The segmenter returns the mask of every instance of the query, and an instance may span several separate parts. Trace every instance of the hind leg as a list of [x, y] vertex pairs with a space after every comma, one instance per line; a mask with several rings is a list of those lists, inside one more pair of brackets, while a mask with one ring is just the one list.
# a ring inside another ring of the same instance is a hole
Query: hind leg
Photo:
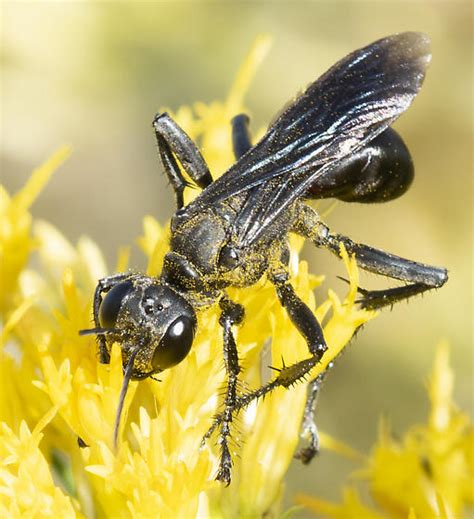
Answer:
[[[407, 282], [408, 284], [403, 286], [382, 290], [371, 291], [359, 288], [359, 292], [362, 296], [359, 302], [364, 309], [378, 309], [432, 289], [440, 287], [447, 281], [447, 273], [446, 269], [412, 261], [363, 244], [358, 244], [346, 236], [331, 233], [328, 227], [319, 219], [319, 214], [306, 204], [301, 204], [298, 208], [299, 212], [293, 231], [310, 239], [319, 247], [325, 247], [340, 258], [340, 245], [343, 244], [349, 254], [355, 254], [356, 262], [360, 268], [377, 274]], [[295, 455], [304, 463], [309, 463], [318, 452], [319, 444], [317, 433], [317, 429], [314, 418], [317, 398], [323, 382], [332, 363], [330, 363], [327, 369], [309, 384], [307, 400], [302, 425], [301, 437], [310, 441]]]
[[332, 367], [333, 363], [331, 361], [326, 369], [308, 384], [307, 397], [301, 427], [300, 437], [303, 441], [307, 442], [306, 446], [301, 448], [294, 456], [296, 459], [300, 459], [303, 464], [309, 464], [314, 457], [319, 451], [319, 441], [318, 430], [315, 419], [315, 414], [318, 398], [322, 384], [327, 374], [328, 370]]
[[340, 247], [342, 243], [349, 254], [355, 254], [355, 258], [359, 267], [370, 272], [406, 282], [406, 285], [389, 289], [373, 291], [358, 289], [362, 296], [359, 302], [363, 308], [372, 309], [378, 309], [435, 288], [439, 288], [445, 284], [448, 278], [447, 269], [440, 267], [432, 266], [403, 258], [363, 244], [357, 243], [344, 235], [331, 233], [329, 227], [320, 220], [318, 213], [306, 204], [299, 204], [298, 209], [299, 213], [292, 231], [310, 239], [316, 246], [326, 248], [340, 258]]

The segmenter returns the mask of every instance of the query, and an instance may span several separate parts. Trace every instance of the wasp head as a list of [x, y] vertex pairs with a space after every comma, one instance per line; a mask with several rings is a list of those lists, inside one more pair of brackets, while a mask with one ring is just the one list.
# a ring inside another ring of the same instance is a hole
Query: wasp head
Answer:
[[196, 327], [196, 317], [192, 306], [179, 294], [168, 286], [159, 283], [158, 279], [142, 276], [133, 276], [117, 284], [107, 292], [99, 307], [99, 321], [102, 328], [111, 332], [107, 334], [107, 347], [117, 341], [121, 346], [123, 364], [125, 368], [130, 362], [133, 354], [131, 379], [142, 379], [171, 367], [182, 361], [190, 351]]
[[[80, 335], [97, 334], [109, 351], [114, 341], [121, 345], [124, 377], [117, 410], [114, 431], [114, 443], [117, 447], [119, 426], [126, 393], [131, 379], [139, 380], [163, 371], [181, 362], [189, 352], [194, 338], [197, 321], [194, 309], [184, 297], [168, 286], [159, 282], [156, 278], [138, 275], [133, 275], [113, 285], [99, 304], [98, 313], [95, 317], [99, 321], [100, 327], [81, 331]], [[100, 292], [100, 283], [97, 292]]]

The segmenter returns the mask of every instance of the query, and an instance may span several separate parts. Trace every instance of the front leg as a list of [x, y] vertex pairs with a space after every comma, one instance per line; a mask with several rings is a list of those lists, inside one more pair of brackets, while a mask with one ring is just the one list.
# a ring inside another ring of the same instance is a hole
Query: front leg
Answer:
[[184, 204], [183, 193], [185, 188], [188, 184], [183, 176], [176, 159], [177, 157], [183, 168], [197, 185], [202, 188], [207, 187], [213, 180], [206, 163], [198, 148], [184, 131], [167, 113], [156, 114], [153, 124], [159, 152], [165, 171], [174, 190], [178, 209], [182, 208]]
[[226, 298], [220, 300], [220, 306], [222, 311], [219, 323], [223, 329], [223, 346], [224, 360], [227, 377], [227, 385], [224, 404], [225, 406], [220, 423], [220, 433], [218, 442], [220, 443], [221, 453], [219, 468], [216, 477], [217, 480], [229, 485], [231, 481], [232, 461], [232, 457], [229, 448], [228, 441], [231, 433], [230, 426], [231, 428], [232, 417], [237, 405], [237, 391], [238, 375], [240, 370], [237, 347], [232, 331], [232, 325], [241, 323], [244, 316], [244, 310], [242, 306], [233, 302]]
[[97, 337], [99, 344], [99, 359], [102, 364], [110, 364], [110, 355], [106, 346], [106, 339], [104, 333], [97, 333], [101, 330], [101, 326], [99, 316], [100, 307], [103, 299], [102, 294], [109, 291], [118, 284], [130, 278], [130, 274], [124, 273], [126, 274], [117, 274], [100, 279], [95, 290], [93, 304], [93, 313], [95, 328], [91, 330], [81, 330], [79, 333], [84, 336], [87, 332], [91, 332], [97, 335]]

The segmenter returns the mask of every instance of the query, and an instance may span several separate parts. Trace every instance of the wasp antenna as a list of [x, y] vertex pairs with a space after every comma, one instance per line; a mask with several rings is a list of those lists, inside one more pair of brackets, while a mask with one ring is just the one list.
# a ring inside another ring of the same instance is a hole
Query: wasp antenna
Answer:
[[129, 384], [132, 374], [134, 361], [137, 354], [140, 348], [136, 348], [132, 353], [125, 368], [124, 377], [120, 394], [119, 399], [114, 426], [114, 447], [117, 451], [118, 443], [118, 436], [120, 424], [121, 417], [124, 405], [124, 403]]
[[98, 334], [103, 330], [100, 328], [94, 328], [90, 329], [85, 329], [79, 330], [78, 334], [81, 336], [82, 336]]
[[80, 336], [93, 335], [105, 335], [109, 333], [116, 333], [120, 330], [118, 330], [114, 328], [106, 328], [96, 327], [98, 328], [87, 329], [83, 329], [78, 332]]

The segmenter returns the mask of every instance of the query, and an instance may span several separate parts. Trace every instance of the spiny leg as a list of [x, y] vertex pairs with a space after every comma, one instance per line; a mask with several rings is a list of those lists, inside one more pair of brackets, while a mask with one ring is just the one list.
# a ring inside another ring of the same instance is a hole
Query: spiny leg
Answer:
[[256, 390], [239, 397], [239, 408], [245, 407], [251, 403], [252, 401], [265, 395], [277, 387], [283, 387], [288, 388], [299, 381], [305, 378], [308, 374], [321, 360], [327, 347], [324, 337], [322, 328], [312, 311], [309, 308], [299, 297], [292, 286], [287, 280], [289, 274], [285, 273], [271, 276], [270, 279], [276, 288], [277, 294], [282, 305], [285, 309], [291, 321], [305, 339], [311, 356], [289, 366], [283, 366], [277, 369], [278, 373], [276, 378]]
[[320, 374], [308, 384], [307, 397], [301, 427], [300, 436], [303, 441], [308, 442], [306, 446], [301, 448], [298, 452], [296, 452], [294, 457], [300, 460], [304, 464], [308, 464], [313, 460], [314, 456], [318, 454], [320, 445], [317, 426], [315, 419], [315, 413], [319, 394], [323, 383], [329, 370], [334, 366], [332, 360], [323, 372]]
[[[359, 288], [363, 298], [360, 302], [363, 308], [380, 308], [444, 284], [447, 278], [446, 270], [438, 267], [434, 267], [408, 260], [362, 244], [357, 244], [348, 238], [339, 234], [332, 234], [327, 226], [319, 220], [319, 216], [311, 207], [301, 204], [299, 217], [295, 226], [295, 232], [311, 239], [316, 245], [326, 247], [340, 258], [340, 243], [342, 242], [349, 254], [355, 253], [357, 263], [362, 268], [374, 273], [410, 282], [408, 285], [385, 290], [369, 291]], [[319, 451], [319, 442], [314, 418], [317, 400], [322, 384], [334, 362], [330, 362], [326, 369], [311, 382], [308, 387], [308, 396], [303, 417], [301, 434], [302, 438], [309, 437], [309, 443], [295, 455], [305, 464], [309, 463]]]
[[363, 269], [376, 274], [407, 282], [407, 285], [381, 290], [370, 291], [361, 288], [357, 289], [362, 296], [359, 302], [362, 308], [369, 309], [377, 309], [392, 305], [396, 303], [435, 288], [440, 288], [445, 284], [448, 278], [447, 270], [444, 268], [432, 266], [400, 257], [363, 244], [357, 244], [347, 237], [340, 234], [329, 234], [321, 244], [339, 256], [340, 246], [342, 242], [349, 254], [355, 254], [357, 264]]
[[[311, 370], [322, 358], [327, 347], [321, 326], [312, 312], [302, 300], [298, 297], [293, 288], [287, 281], [288, 273], [280, 274], [270, 277], [276, 288], [279, 299], [286, 310], [292, 322], [305, 339], [311, 356], [292, 365], [279, 368], [272, 368], [279, 373], [272, 381], [251, 392], [236, 397], [231, 413], [235, 413], [246, 407], [253, 401], [264, 396], [279, 386], [288, 388], [306, 377]], [[204, 437], [202, 442], [203, 444], [226, 419], [226, 410], [215, 417], [213, 424]]]
[[275, 368], [278, 372], [278, 377], [254, 391], [246, 394], [239, 398], [240, 407], [245, 407], [252, 401], [265, 395], [277, 387], [283, 387], [288, 388], [297, 382], [305, 378], [314, 366], [320, 362], [327, 347], [321, 326], [313, 313], [305, 303], [301, 300], [288, 280], [288, 272], [280, 272], [276, 274], [270, 274], [270, 279], [275, 286], [280, 301], [293, 324], [306, 341], [310, 355], [309, 357], [289, 366], [282, 366], [282, 368]]
[[298, 208], [299, 214], [293, 229], [294, 232], [312, 240], [316, 246], [326, 248], [340, 258], [340, 243], [344, 245], [349, 254], [355, 254], [356, 261], [359, 267], [372, 273], [407, 282], [407, 285], [383, 290], [371, 291], [359, 289], [363, 297], [359, 301], [362, 307], [368, 309], [378, 309], [432, 289], [442, 287], [446, 282], [448, 277], [446, 268], [432, 266], [406, 259], [363, 244], [356, 243], [344, 235], [331, 233], [327, 225], [321, 222], [317, 213], [312, 208], [305, 204], [300, 204]]
[[153, 124], [159, 152], [165, 171], [172, 186], [175, 192], [177, 207], [179, 209], [183, 207], [184, 203], [183, 195], [184, 189], [188, 184], [183, 176], [176, 160], [177, 158], [185, 170], [196, 184], [202, 188], [207, 187], [213, 180], [205, 161], [196, 145], [194, 143], [184, 131], [167, 113], [156, 114]]
[[233, 150], [235, 158], [238, 159], [248, 151], [252, 146], [249, 129], [249, 117], [243, 113], [236, 116], [231, 120], [232, 128], [232, 138]]
[[221, 454], [218, 471], [216, 477], [217, 480], [229, 485], [231, 481], [232, 459], [228, 443], [231, 432], [231, 425], [233, 414], [237, 404], [237, 391], [238, 375], [240, 370], [237, 347], [232, 331], [232, 326], [241, 322], [244, 316], [244, 310], [242, 306], [233, 302], [224, 297], [220, 302], [220, 306], [222, 311], [219, 322], [223, 329], [224, 362], [227, 375], [227, 385], [224, 403], [225, 406], [220, 423], [220, 431], [219, 442], [221, 450]]
[[[327, 348], [322, 328], [314, 314], [309, 308], [297, 295], [288, 280], [288, 272], [281, 272], [270, 277], [276, 288], [279, 299], [292, 322], [306, 341], [311, 356], [290, 366], [283, 366], [275, 379], [255, 391], [240, 398], [239, 405], [245, 407], [253, 400], [261, 397], [277, 387], [282, 386], [287, 388], [306, 377], [313, 367], [320, 362]], [[314, 420], [314, 409], [318, 390], [326, 371], [311, 382], [308, 389], [308, 395], [303, 418], [301, 435], [310, 437], [310, 444], [297, 453], [296, 457], [302, 459], [303, 463], [308, 463], [317, 451], [318, 447], [317, 429]]]

